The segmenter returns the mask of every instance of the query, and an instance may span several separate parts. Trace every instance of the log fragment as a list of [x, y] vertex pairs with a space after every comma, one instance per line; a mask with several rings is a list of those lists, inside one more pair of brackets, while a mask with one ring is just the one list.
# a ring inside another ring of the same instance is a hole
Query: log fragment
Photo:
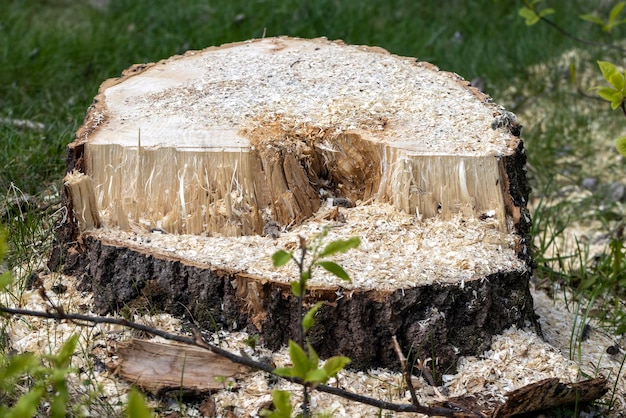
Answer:
[[273, 268], [269, 256], [279, 248], [296, 249], [300, 235], [309, 238], [327, 228], [329, 240], [360, 235], [362, 247], [337, 258], [353, 279], [346, 284], [320, 271], [315, 274], [305, 303], [326, 302], [317, 315], [310, 339], [322, 357], [340, 353], [352, 357], [354, 367], [398, 367], [390, 336], [396, 335], [403, 350], [415, 358], [433, 357], [443, 373], [454, 367], [456, 356], [479, 353], [488, 347], [492, 336], [513, 325], [537, 327], [528, 286], [531, 263], [525, 157], [519, 126], [502, 122], [509, 114], [455, 74], [442, 72], [432, 65], [390, 54], [378, 48], [352, 46], [320, 39], [269, 38], [194, 51], [161, 62], [130, 67], [120, 78], [105, 81], [73, 143], [68, 146], [68, 167], [92, 179], [101, 228], [81, 228], [81, 200], [68, 196], [69, 221], [59, 229], [64, 272], [77, 275], [94, 292], [96, 309], [103, 314], [123, 307], [151, 306], [178, 314], [192, 314], [200, 324], [258, 332], [269, 348], [280, 348], [299, 326], [290, 285], [294, 270]]
[[579, 382], [568, 384], [560, 382], [557, 378], [546, 379], [523, 387], [515, 391], [508, 393], [506, 402], [497, 408], [490, 416], [494, 418], [505, 418], [520, 414], [549, 409], [567, 405], [577, 405], [583, 403], [590, 403], [602, 397], [608, 390], [606, 386], [607, 382], [605, 377], [597, 377], [597, 378], [585, 380]]
[[234, 363], [223, 357], [206, 350], [186, 345], [132, 339], [120, 344], [117, 351], [119, 358], [115, 367], [115, 372], [123, 379], [139, 386], [146, 390], [156, 394], [173, 390], [181, 390], [198, 394], [222, 389], [227, 386], [233, 388], [237, 387], [235, 378], [246, 373], [250, 369]]
[[450, 398], [442, 402], [437, 402], [432, 406], [443, 407], [466, 412], [471, 416], [482, 416], [492, 418], [507, 418], [515, 416], [529, 416], [530, 412], [549, 411], [556, 408], [590, 403], [599, 399], [607, 392], [606, 378], [601, 377], [571, 383], [560, 382], [558, 378], [550, 378], [528, 384], [518, 389], [505, 394], [506, 401], [494, 400], [488, 392], [465, 396]]

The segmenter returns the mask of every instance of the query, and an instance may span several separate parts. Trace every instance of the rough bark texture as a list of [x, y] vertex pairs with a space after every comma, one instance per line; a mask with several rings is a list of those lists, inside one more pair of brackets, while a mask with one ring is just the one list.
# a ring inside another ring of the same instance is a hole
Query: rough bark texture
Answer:
[[[411, 360], [435, 357], [434, 368], [438, 376], [453, 371], [458, 355], [477, 355], [490, 346], [492, 336], [513, 325], [538, 329], [528, 285], [532, 263], [529, 213], [526, 207], [529, 190], [525, 178], [525, 156], [518, 126], [505, 132], [493, 133], [490, 128], [485, 131], [503, 152], [494, 154], [492, 148], [484, 155], [462, 154], [453, 171], [462, 179], [460, 188], [452, 182], [434, 185], [439, 161], [446, 161], [440, 149], [421, 155], [413, 149], [379, 147], [377, 140], [363, 139], [370, 135], [386, 135], [401, 122], [373, 118], [369, 117], [354, 130], [332, 135], [325, 133], [340, 130], [336, 125], [325, 127], [326, 131], [304, 124], [288, 135], [284, 124], [274, 132], [272, 122], [239, 131], [251, 141], [251, 158], [245, 167], [255, 175], [251, 181], [257, 212], [263, 207], [271, 208], [280, 225], [304, 223], [320, 208], [319, 191], [329, 184], [337, 195], [363, 204], [379, 198], [408, 213], [436, 217], [443, 207], [451, 218], [460, 214], [482, 219], [484, 211], [496, 213], [495, 228], [508, 231], [515, 239], [514, 259], [524, 265], [465, 281], [435, 281], [415, 286], [399, 286], [395, 289], [346, 289], [336, 286], [311, 288], [305, 303], [327, 302], [317, 313], [315, 326], [308, 335], [321, 357], [341, 354], [350, 357], [354, 368], [386, 367], [398, 368], [399, 364], [390, 339], [394, 334]], [[95, 310], [102, 314], [128, 307], [139, 310], [162, 310], [178, 315], [191, 314], [200, 325], [212, 330], [215, 324], [230, 330], [244, 329], [261, 335], [263, 344], [276, 350], [294, 336], [299, 325], [295, 299], [288, 284], [253, 275], [237, 269], [210, 266], [177, 256], [173, 253], [152, 253], [119, 245], [80, 228], [69, 190], [64, 200], [69, 216], [58, 228], [60, 243], [49, 260], [52, 267], [63, 264], [64, 272], [79, 277], [84, 288], [94, 291]], [[105, 90], [158, 65], [149, 64], [128, 69], [121, 79], [105, 82], [74, 142], [68, 146], [67, 169], [90, 175], [89, 139], [106, 125]], [[482, 125], [487, 126], [498, 111], [488, 98], [454, 75], [449, 74], [444, 77], [457, 90], [459, 85], [477, 101]], [[259, 233], [264, 222], [255, 214], [235, 227], [235, 235]], [[495, 190], [496, 198], [482, 202], [467, 193], [480, 187], [484, 179], [481, 196]], [[455, 202], [438, 202], [439, 196], [456, 187], [459, 191]], [[144, 149], [140, 140], [136, 142], [137, 161], [149, 153], [158, 153], [158, 148]], [[432, 65], [400, 59], [402, 64], [439, 73]], [[483, 166], [491, 167], [490, 178], [468, 178]], [[473, 146], [459, 133], [460, 140], [448, 139], [468, 152]], [[279, 45], [297, 42], [291, 39], [258, 41]], [[454, 123], [445, 115], [434, 125], [448, 123], [455, 134]], [[382, 167], [393, 155], [399, 155], [399, 164]], [[376, 49], [362, 49], [383, 58], [388, 59], [389, 55]], [[117, 217], [126, 203], [113, 201], [109, 208], [118, 208]], [[432, 133], [427, 121], [421, 121], [423, 130]], [[226, 190], [219, 198], [230, 199], [231, 191]], [[315, 40], [323, 47], [330, 45], [326, 40]], [[459, 131], [470, 116], [458, 122]], [[206, 224], [222, 222], [216, 216]], [[428, 156], [438, 162], [428, 166]], [[395, 169], [406, 163], [405, 171]]]
[[[468, 412], [468, 416], [480, 416], [494, 418], [524, 417], [526, 418], [535, 417], [554, 416], [550, 413], [554, 408], [569, 406], [573, 408], [596, 401], [607, 392], [607, 381], [603, 376], [574, 383], [561, 383], [558, 378], [550, 378], [529, 384], [506, 394], [504, 403], [499, 399], [494, 399], [490, 394], [482, 394], [478, 397], [470, 395], [452, 398], [433, 406], [438, 406], [459, 409]], [[544, 411], [545, 415], [538, 412]]]
[[[390, 339], [394, 334], [411, 359], [436, 357], [438, 363], [435, 367], [439, 375], [453, 371], [459, 355], [473, 355], [488, 349], [492, 337], [512, 325], [520, 327], [537, 326], [528, 287], [529, 275], [502, 273], [469, 282], [462, 288], [457, 284], [427, 286], [389, 291], [353, 291], [349, 293], [337, 293], [337, 289], [313, 289], [305, 301], [311, 305], [318, 301], [328, 302], [317, 312], [315, 325], [309, 335], [320, 356], [345, 355], [353, 360], [352, 367], [363, 369], [374, 367], [398, 368], [399, 364]], [[269, 281], [262, 281], [227, 271], [216, 271], [115, 246], [88, 237], [83, 241], [82, 252], [66, 259], [66, 272], [80, 276], [84, 287], [94, 291], [96, 312], [103, 314], [116, 311], [123, 307], [144, 311], [165, 311], [177, 315], [186, 315], [190, 312], [194, 319], [207, 329], [212, 329], [216, 324], [228, 330], [247, 330], [261, 335], [263, 343], [270, 349], [278, 349], [296, 334], [299, 322], [296, 316], [296, 299], [287, 285]]]

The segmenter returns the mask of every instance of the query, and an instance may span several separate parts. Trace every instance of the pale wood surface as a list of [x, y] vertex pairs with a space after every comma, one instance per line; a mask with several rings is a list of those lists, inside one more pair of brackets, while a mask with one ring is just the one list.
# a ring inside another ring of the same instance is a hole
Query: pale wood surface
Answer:
[[284, 226], [298, 224], [311, 217], [320, 207], [320, 196], [346, 198], [354, 202], [388, 202], [401, 211], [423, 218], [439, 217], [447, 220], [460, 213], [467, 217], [478, 217], [490, 212], [502, 231], [507, 230], [506, 217], [520, 217], [508, 196], [505, 157], [513, 155], [519, 143], [506, 124], [493, 124], [504, 111], [453, 73], [442, 72], [430, 64], [390, 54], [378, 48], [352, 46], [320, 39], [270, 38], [195, 51], [157, 63], [132, 67], [120, 78], [105, 82], [74, 144], [85, 144], [85, 170], [94, 180], [98, 204], [104, 220], [111, 226], [145, 228], [158, 227], [173, 233], [233, 236], [261, 234], [266, 223], [274, 221]]
[[237, 387], [234, 377], [241, 377], [249, 369], [211, 352], [195, 347], [171, 343], [161, 343], [136, 339], [119, 344], [117, 352], [119, 356], [115, 370], [120, 377], [126, 380], [154, 393], [170, 390], [180, 390], [198, 392], [205, 392], [222, 389], [226, 387]]
[[[94, 182], [95, 200], [102, 224], [101, 228], [78, 228], [84, 208], [74, 206], [66, 224], [60, 230], [66, 272], [78, 275], [94, 290], [95, 310], [103, 314], [125, 306], [148, 306], [195, 318], [203, 326], [258, 332], [267, 348], [277, 349], [294, 335], [299, 323], [289, 282], [295, 275], [293, 266], [275, 270], [269, 258], [278, 248], [296, 249], [301, 235], [309, 239], [328, 228], [328, 240], [360, 236], [363, 245], [335, 258], [353, 278], [350, 284], [317, 270], [305, 304], [324, 301], [310, 338], [321, 356], [348, 355], [356, 368], [399, 366], [389, 340], [394, 334], [405, 351], [424, 359], [436, 352], [442, 369], [453, 368], [458, 355], [480, 353], [488, 347], [492, 336], [511, 326], [537, 326], [528, 286], [531, 262], [524, 151], [518, 125], [503, 122], [504, 111], [455, 74], [443, 72], [430, 64], [392, 55], [378, 48], [352, 46], [320, 39], [270, 38], [195, 51], [157, 63], [133, 66], [120, 78], [104, 82], [74, 142], [68, 146], [68, 167], [89, 176]], [[74, 201], [70, 187], [65, 188], [69, 199]]]

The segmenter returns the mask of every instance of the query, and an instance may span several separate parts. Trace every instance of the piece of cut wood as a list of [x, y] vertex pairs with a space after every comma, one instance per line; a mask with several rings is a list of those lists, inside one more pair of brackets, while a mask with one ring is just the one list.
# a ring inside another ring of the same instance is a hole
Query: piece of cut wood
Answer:
[[232, 362], [225, 358], [206, 350], [190, 346], [171, 343], [162, 343], [136, 339], [132, 339], [119, 344], [117, 351], [119, 358], [114, 367], [118, 376], [155, 394], [172, 390], [182, 390], [186, 392], [201, 393], [227, 388], [237, 388], [236, 378], [245, 375], [249, 368]]
[[316, 270], [305, 303], [325, 301], [309, 337], [322, 356], [342, 353], [352, 358], [354, 367], [399, 366], [390, 339], [395, 334], [404, 351], [423, 359], [434, 356], [442, 372], [454, 366], [457, 355], [479, 353], [489, 346], [491, 336], [512, 325], [537, 326], [528, 285], [531, 264], [525, 157], [518, 121], [455, 74], [442, 72], [430, 64], [392, 55], [379, 48], [356, 46], [320, 39], [268, 38], [194, 51], [156, 63], [132, 66], [120, 78], [105, 81], [73, 143], [68, 146], [68, 168], [92, 178], [101, 228], [81, 227], [83, 208], [67, 186], [68, 222], [59, 229], [62, 244], [50, 262], [64, 261], [66, 272], [76, 274], [93, 289], [98, 312], [147, 305], [180, 314], [192, 314], [201, 324], [260, 332], [264, 344], [276, 349], [295, 333], [299, 322], [289, 284], [295, 274], [293, 266], [274, 270], [269, 257], [279, 248], [297, 249], [300, 235], [309, 239], [328, 228], [328, 240], [360, 236], [363, 245], [336, 258], [353, 279], [350, 284]]
[[507, 418], [516, 415], [536, 411], [545, 410], [567, 405], [576, 405], [582, 403], [590, 403], [602, 397], [607, 391], [607, 382], [605, 377], [599, 377], [569, 384], [560, 382], [557, 378], [546, 379], [523, 387], [506, 395], [508, 400], [489, 415], [494, 418]]
[[561, 383], [558, 378], [550, 378], [529, 384], [506, 394], [504, 403], [494, 399], [487, 393], [451, 398], [433, 405], [467, 412], [469, 416], [482, 416], [492, 418], [506, 418], [542, 411], [548, 411], [555, 408], [571, 405], [572, 407], [585, 403], [590, 403], [602, 397], [607, 391], [607, 382], [604, 376], [572, 383]]

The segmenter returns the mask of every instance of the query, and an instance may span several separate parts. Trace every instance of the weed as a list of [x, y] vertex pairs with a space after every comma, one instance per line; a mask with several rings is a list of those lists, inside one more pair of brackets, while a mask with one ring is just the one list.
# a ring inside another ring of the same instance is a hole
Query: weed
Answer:
[[[326, 383], [329, 379], [335, 377], [351, 360], [344, 356], [334, 356], [327, 359], [321, 368], [319, 364], [320, 360], [311, 343], [305, 338], [308, 332], [314, 325], [314, 315], [323, 306], [324, 302], [318, 302], [305, 313], [303, 309], [303, 301], [307, 291], [307, 285], [316, 267], [321, 267], [342, 280], [350, 281], [348, 274], [340, 265], [326, 259], [334, 254], [345, 252], [360, 245], [360, 238], [354, 237], [344, 240], [338, 239], [323, 246], [323, 241], [330, 229], [326, 228], [316, 235], [309, 244], [305, 238], [301, 236], [300, 241], [299, 254], [295, 255], [291, 252], [280, 250], [271, 255], [275, 267], [281, 267], [292, 261], [297, 265], [299, 274], [298, 280], [291, 282], [292, 293], [298, 298], [298, 310], [297, 317], [300, 322], [299, 331], [295, 341], [290, 339], [288, 345], [292, 366], [275, 369], [273, 374], [301, 379], [303, 390], [302, 417], [306, 418], [310, 417], [309, 391], [317, 385]], [[272, 394], [275, 411], [264, 410], [261, 415], [273, 418], [290, 418], [292, 410], [289, 393], [275, 389]], [[303, 348], [306, 341], [306, 350]]]

